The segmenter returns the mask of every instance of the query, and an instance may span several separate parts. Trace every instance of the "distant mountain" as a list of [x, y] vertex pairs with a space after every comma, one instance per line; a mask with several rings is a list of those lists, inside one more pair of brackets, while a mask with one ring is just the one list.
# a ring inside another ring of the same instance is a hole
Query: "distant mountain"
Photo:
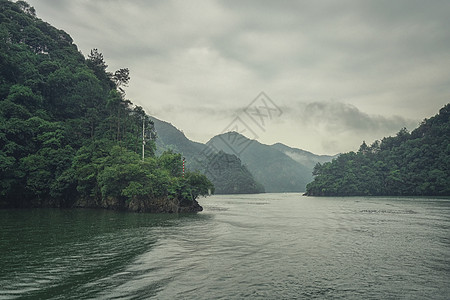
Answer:
[[255, 180], [252, 175], [246, 167], [242, 165], [241, 161], [237, 156], [210, 149], [207, 145], [189, 140], [181, 131], [171, 124], [153, 117], [149, 117], [154, 123], [157, 134], [156, 145], [158, 155], [167, 150], [171, 150], [182, 154], [186, 159], [186, 168], [192, 170], [198, 170], [205, 174], [213, 183], [217, 194], [258, 193], [264, 192], [264, 187]]
[[216, 188], [216, 193], [243, 193], [270, 192], [305, 192], [307, 184], [313, 180], [312, 172], [314, 167], [318, 162], [323, 163], [330, 161], [337, 156], [317, 155], [304, 150], [289, 147], [283, 144], [265, 145], [235, 132], [231, 132], [215, 136], [205, 144], [200, 143], [189, 140], [182, 132], [170, 123], [151, 117], [158, 135], [156, 140], [157, 150], [159, 154], [169, 149], [182, 154], [186, 159], [186, 167], [192, 170], [199, 170], [205, 173], [214, 184]]
[[273, 145], [268, 145], [262, 144], [255, 140], [251, 140], [241, 134], [234, 132], [228, 132], [214, 137], [206, 144], [217, 151], [223, 151], [226, 153], [239, 155], [240, 159], [254, 176], [256, 180], [262, 184], [267, 192], [305, 192], [307, 184], [313, 180], [312, 171], [317, 162], [325, 162], [330, 161], [335, 157], [331, 156], [319, 156], [303, 150], [289, 147], [280, 143]]

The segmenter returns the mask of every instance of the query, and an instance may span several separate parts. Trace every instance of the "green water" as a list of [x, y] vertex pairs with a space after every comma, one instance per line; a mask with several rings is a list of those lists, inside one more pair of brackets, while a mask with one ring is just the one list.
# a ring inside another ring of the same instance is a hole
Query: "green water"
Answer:
[[61, 210], [53, 209], [7, 210], [0, 211], [0, 299], [280, 299], [448, 299], [450, 292], [450, 200], [440, 199], [384, 198], [316, 198], [302, 197], [298, 194], [264, 194], [253, 195], [215, 196], [199, 200], [204, 208], [203, 213], [188, 215], [160, 215], [127, 213], [99, 210]]

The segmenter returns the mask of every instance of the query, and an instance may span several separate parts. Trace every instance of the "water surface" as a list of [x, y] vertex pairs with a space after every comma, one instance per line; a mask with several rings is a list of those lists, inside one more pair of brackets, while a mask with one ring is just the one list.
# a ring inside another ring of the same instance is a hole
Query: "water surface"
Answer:
[[124, 213], [101, 210], [59, 210], [53, 209], [7, 210], [0, 211], [0, 299], [243, 299], [434, 299], [448, 299], [450, 292], [450, 200], [418, 198], [325, 198], [303, 197], [299, 194], [263, 194], [259, 195], [221, 195], [200, 199], [204, 211], [198, 214], [186, 215], [163, 215]]

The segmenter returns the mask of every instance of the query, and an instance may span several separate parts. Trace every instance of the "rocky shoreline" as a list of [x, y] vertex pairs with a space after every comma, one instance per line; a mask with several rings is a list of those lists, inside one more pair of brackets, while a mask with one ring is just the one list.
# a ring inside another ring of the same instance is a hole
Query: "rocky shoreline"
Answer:
[[80, 198], [70, 203], [67, 201], [60, 201], [55, 199], [37, 200], [29, 205], [22, 205], [12, 206], [5, 203], [0, 203], [0, 209], [15, 208], [79, 208], [102, 209], [133, 212], [140, 213], [194, 213], [201, 212], [203, 209], [196, 200], [190, 200], [186, 199], [180, 200], [176, 198], [162, 197], [164, 198], [135, 198], [129, 201], [124, 201], [120, 199], [112, 197], [108, 197], [101, 199], [93, 197], [87, 198]]
[[84, 198], [77, 200], [72, 207], [79, 208], [98, 208], [114, 210], [126, 211], [144, 213], [194, 213], [202, 211], [203, 209], [196, 200], [183, 200], [166, 198], [135, 198], [128, 202], [122, 201], [116, 198], [108, 197], [97, 202], [94, 198]]

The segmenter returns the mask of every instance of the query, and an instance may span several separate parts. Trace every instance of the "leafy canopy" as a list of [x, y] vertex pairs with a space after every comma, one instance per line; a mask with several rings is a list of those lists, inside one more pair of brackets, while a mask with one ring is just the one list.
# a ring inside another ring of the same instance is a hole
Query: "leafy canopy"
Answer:
[[[68, 34], [37, 18], [34, 8], [24, 1], [15, 2], [0, 0], [0, 207], [53, 205], [58, 206], [71, 206], [79, 198], [90, 198], [98, 202], [112, 196], [125, 204], [134, 198], [169, 197], [180, 197], [184, 200], [191, 201], [212, 187], [202, 174], [188, 174], [184, 179], [180, 171], [181, 164], [180, 155], [173, 153], [165, 153], [160, 157], [154, 156], [156, 134], [152, 122], [141, 107], [133, 105], [126, 97], [124, 89], [130, 80], [130, 73], [126, 67], [113, 72], [108, 72], [106, 63], [101, 52], [94, 48], [86, 59], [79, 51]], [[143, 138], [145, 143], [145, 162], [141, 158]], [[145, 129], [144, 136], [142, 132], [143, 124]]]
[[369, 147], [364, 141], [357, 153], [352, 152], [341, 155], [330, 163], [316, 165], [313, 172], [315, 180], [307, 185], [307, 195], [326, 196], [375, 195], [421, 195], [450, 196], [450, 103], [440, 110], [439, 114], [429, 119], [425, 119], [419, 127], [410, 133], [406, 128], [401, 129], [395, 137], [387, 137], [375, 142]]

